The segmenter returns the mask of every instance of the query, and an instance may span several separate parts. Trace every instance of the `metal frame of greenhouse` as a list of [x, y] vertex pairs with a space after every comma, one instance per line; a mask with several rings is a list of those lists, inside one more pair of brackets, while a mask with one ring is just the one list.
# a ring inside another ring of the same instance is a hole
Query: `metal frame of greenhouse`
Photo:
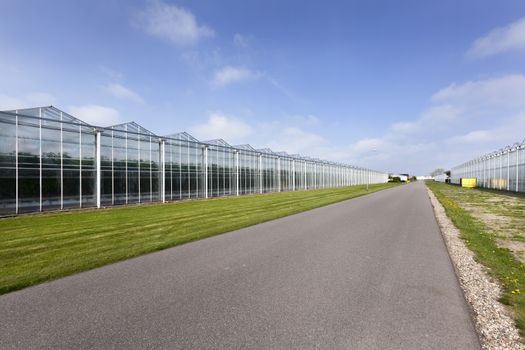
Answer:
[[249, 145], [232, 146], [222, 139], [201, 142], [185, 132], [163, 136], [156, 135], [134, 122], [105, 127], [90, 125], [54, 107], [50, 106], [0, 112], [0, 216], [15, 215], [21, 213], [81, 208], [97, 208], [138, 203], [167, 202], [176, 200], [303, 190], [388, 182], [388, 177], [386, 173], [363, 168], [265, 149], [255, 149]]
[[462, 178], [477, 178], [477, 187], [518, 192], [525, 192], [525, 139], [520, 143], [518, 142], [494, 152], [469, 161], [451, 169], [451, 182], [455, 184], [460, 184]]

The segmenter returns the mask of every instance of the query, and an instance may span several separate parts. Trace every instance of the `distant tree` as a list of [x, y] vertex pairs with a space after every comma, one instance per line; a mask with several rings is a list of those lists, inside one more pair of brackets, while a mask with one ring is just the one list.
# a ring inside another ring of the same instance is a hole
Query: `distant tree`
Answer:
[[445, 171], [443, 168], [438, 168], [436, 169], [430, 173], [431, 176], [435, 176], [440, 175], [446, 172]]

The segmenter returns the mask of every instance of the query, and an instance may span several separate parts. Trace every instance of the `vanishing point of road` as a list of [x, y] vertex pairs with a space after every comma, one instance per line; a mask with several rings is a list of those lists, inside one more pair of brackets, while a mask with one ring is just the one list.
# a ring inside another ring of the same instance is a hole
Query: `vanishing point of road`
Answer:
[[469, 312], [436, 222], [424, 185], [417, 183], [398, 187], [125, 261], [8, 294], [0, 297], [0, 349], [7, 349], [253, 349], [257, 348], [290, 349], [479, 349], [479, 344]]

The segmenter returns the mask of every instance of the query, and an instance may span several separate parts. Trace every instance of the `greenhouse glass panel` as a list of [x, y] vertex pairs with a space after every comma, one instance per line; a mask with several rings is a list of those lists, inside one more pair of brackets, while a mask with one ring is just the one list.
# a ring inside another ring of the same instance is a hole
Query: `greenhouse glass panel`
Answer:
[[249, 161], [248, 165], [249, 177], [249, 189], [248, 193], [257, 193], [259, 192], [260, 176], [260, 169], [259, 158], [258, 154], [253, 154], [249, 153], [248, 155]]
[[111, 130], [112, 136], [112, 173], [113, 177], [112, 181], [113, 191], [113, 205], [126, 204], [127, 192], [127, 160], [126, 137], [124, 133]]
[[236, 170], [235, 165], [235, 154], [232, 149], [227, 148], [229, 149], [225, 149], [224, 158], [224, 195], [235, 195], [235, 174]]
[[16, 133], [16, 118], [12, 115], [5, 113], [0, 113], [0, 215], [9, 215], [16, 214]]
[[156, 137], [151, 144], [151, 191], [152, 201], [158, 201], [161, 199], [160, 192], [160, 183], [161, 177], [160, 175], [161, 171], [160, 148], [160, 143]]
[[217, 162], [217, 150], [212, 148], [207, 148], [207, 163], [208, 169], [207, 176], [208, 174], [207, 185], [208, 197], [218, 197], [218, 185]]
[[150, 146], [149, 137], [144, 138], [141, 136], [139, 136], [139, 150], [140, 157], [139, 162], [139, 177], [140, 181], [139, 185], [140, 191], [139, 202], [147, 202], [151, 201], [151, 169], [150, 162], [151, 150]]
[[60, 123], [44, 121], [43, 120], [41, 133], [42, 135], [42, 180], [42, 210], [55, 210], [61, 208], [61, 146], [60, 139], [61, 141]]
[[[40, 133], [38, 121], [31, 118], [26, 118], [19, 116], [18, 119], [18, 198], [19, 212], [31, 212], [40, 210]], [[58, 207], [60, 206], [60, 193], [58, 189], [57, 193]], [[58, 131], [58, 140], [60, 140], [60, 131]], [[58, 148], [58, 157], [60, 152]], [[58, 184], [61, 182], [58, 179]]]
[[182, 146], [180, 141], [177, 142], [172, 142], [171, 151], [172, 149], [172, 169], [171, 167], [172, 175], [172, 184], [171, 182], [172, 190], [172, 200], [179, 200], [183, 198], [182, 193]]
[[62, 144], [63, 158], [62, 163], [63, 170], [62, 172], [63, 176], [62, 187], [63, 208], [80, 208], [80, 132], [79, 127], [63, 123], [62, 138]]
[[139, 141], [136, 134], [126, 133], [127, 166], [127, 203], [138, 203], [140, 196], [140, 185], [139, 178], [140, 180], [139, 163]]
[[181, 163], [181, 198], [183, 199], [190, 198], [190, 175], [191, 171], [190, 166], [190, 150], [191, 150], [189, 142], [185, 141], [180, 147]]
[[507, 190], [515, 190], [516, 188], [516, 180], [517, 182], [516, 173], [516, 161], [517, 157], [516, 154], [517, 154], [516, 150], [512, 150], [514, 151], [510, 151], [507, 155], [507, 176], [509, 180], [508, 182], [508, 186]]
[[243, 151], [239, 151], [239, 192], [242, 196], [242, 194], [246, 194], [249, 192], [247, 191], [249, 184], [249, 179], [248, 158], [247, 153]]
[[285, 191], [291, 191], [293, 187], [293, 185], [292, 180], [293, 182], [292, 166], [293, 160], [289, 158], [283, 158], [282, 161], [282, 167], [284, 164], [284, 172], [281, 178], [282, 184], [282, 190]]
[[169, 171], [166, 176], [169, 180], [170, 196], [169, 195], [170, 200], [178, 200], [182, 199], [181, 188], [181, 145], [179, 141], [170, 140], [169, 147]]
[[190, 198], [195, 198], [204, 197], [204, 191], [203, 193], [204, 185], [203, 167], [202, 163], [203, 157], [203, 149], [199, 143], [193, 141], [189, 141], [190, 152], [190, 156], [189, 160], [190, 164], [189, 174], [190, 190], [189, 192]]
[[96, 138], [92, 128], [81, 126], [81, 173], [82, 203], [82, 207], [92, 207], [96, 206], [95, 188], [96, 184], [96, 171], [95, 162], [96, 142]]
[[101, 204], [104, 206], [113, 205], [113, 151], [113, 138], [112, 133], [102, 133], [101, 136], [101, 144], [100, 148], [101, 154], [100, 158], [101, 162]]
[[518, 154], [518, 184], [518, 190], [521, 192], [525, 192], [525, 143], [523, 143], [520, 148]]
[[165, 181], [164, 185], [165, 195], [165, 201], [173, 201], [173, 175], [174, 169], [173, 146], [173, 141], [169, 139], [165, 141]]

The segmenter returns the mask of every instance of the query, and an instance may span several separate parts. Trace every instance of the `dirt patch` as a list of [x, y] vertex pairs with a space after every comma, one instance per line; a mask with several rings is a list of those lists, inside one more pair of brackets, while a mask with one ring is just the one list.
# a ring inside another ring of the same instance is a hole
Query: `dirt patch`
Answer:
[[491, 197], [486, 199], [487, 201], [493, 203], [504, 202], [508, 199], [504, 198], [495, 197]]
[[477, 193], [480, 195], [474, 195], [470, 192], [451, 193], [450, 196], [454, 198], [462, 208], [469, 212], [472, 216], [485, 224], [488, 233], [496, 235], [498, 238], [497, 244], [501, 247], [508, 248], [518, 260], [525, 264], [525, 210], [522, 210], [523, 206], [523, 201], [519, 199], [490, 193]]
[[511, 222], [511, 218], [504, 216], [494, 214], [490, 213], [484, 213], [480, 211], [474, 211], [473, 209], [472, 213], [475, 217], [483, 221], [483, 222], [492, 224], [499, 225]]
[[510, 250], [515, 258], [522, 262], [525, 262], [525, 242], [518, 241], [514, 240], [504, 239], [499, 239], [501, 240], [497, 240], [497, 242], [498, 246], [506, 248]]

